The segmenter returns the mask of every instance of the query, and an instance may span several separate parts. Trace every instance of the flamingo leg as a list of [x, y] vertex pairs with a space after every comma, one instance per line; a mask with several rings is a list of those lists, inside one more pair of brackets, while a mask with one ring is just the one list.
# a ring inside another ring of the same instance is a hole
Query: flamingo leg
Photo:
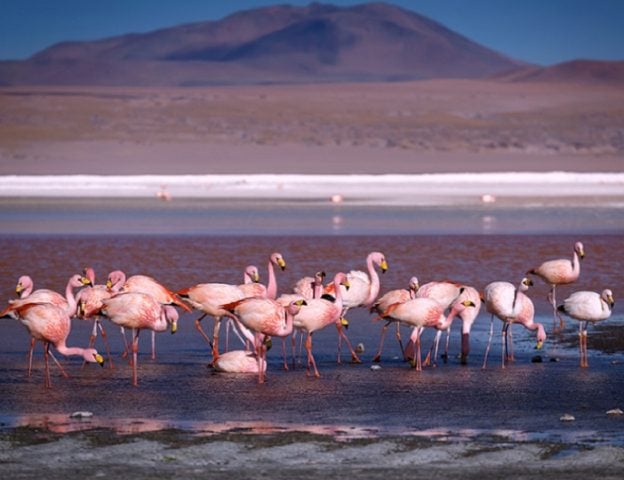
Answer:
[[66, 378], [69, 378], [69, 376], [63, 368], [62, 366], [56, 358], [51, 350], [50, 349], [49, 354], [53, 360], [60, 370], [61, 371], [61, 375]]
[[510, 323], [510, 327], [508, 333], [509, 348], [508, 355], [508, 359], [510, 362], [514, 362], [515, 360], [514, 352], [513, 347], [513, 337], [512, 333], [513, 331], [513, 327]]
[[124, 327], [120, 327], [120, 329], [124, 344], [124, 351], [123, 351], [121, 356], [125, 359], [128, 355], [129, 351], [129, 347], [127, 339], [125, 334], [125, 330]]
[[281, 340], [282, 345], [283, 359], [284, 370], [288, 371], [289, 370], [288, 365], [287, 355], [286, 338], [284, 337], [283, 336]]
[[[89, 348], [93, 348], [95, 344], [95, 341], [97, 337], [97, 319], [96, 319], [93, 324], [88, 346]], [[83, 362], [83, 367], [86, 362], [87, 361]]]
[[587, 342], [587, 322], [585, 322], [585, 328], [583, 332], [583, 336], [584, 354], [584, 367], [586, 368], [589, 366], [588, 363]]
[[492, 314], [491, 321], [489, 335], [488, 341], [484, 357], [484, 361], [482, 366], [482, 370], [486, 368], [487, 358], [490, 350], [492, 337], [493, 335], [494, 316]]
[[400, 326], [401, 325], [400, 322], [396, 322], [396, 335], [397, 341], [398, 341], [402, 356], [406, 355], [405, 354], [405, 352], [401, 337]]
[[[196, 328], [212, 349], [213, 349], [213, 343], [204, 331], [202, 327], [201, 326], [201, 321], [207, 314], [204, 313], [202, 316], [195, 320], [195, 324]], [[217, 321], [215, 318], [215, 323], [216, 325]], [[214, 350], [213, 353], [214, 355]]]
[[[362, 363], [360, 359], [354, 350], [340, 323], [336, 324], [339, 334], [339, 339], [344, 337], [345, 342], [350, 350], [352, 359], [352, 363]], [[340, 356], [339, 354], [339, 359], [338, 363], [340, 363]]]
[[312, 366], [314, 371], [314, 377], [319, 378], [320, 376], [315, 361], [312, 351], [312, 333], [308, 333], [305, 344], [305, 347], [307, 351], [308, 360], [307, 371], [307, 375], [311, 374], [310, 373], [310, 366]]
[[450, 341], [451, 331], [450, 327], [446, 330], [447, 335], [446, 336], [445, 349], [444, 353], [442, 357], [444, 361], [444, 363], [447, 363], [448, 359], [448, 354]]
[[151, 335], [151, 358], [152, 360], [156, 360], [155, 340], [155, 338], [156, 332], [152, 330]]
[[372, 361], [376, 363], [380, 362], [380, 359], [384, 341], [385, 336], [388, 328], [391, 323], [389, 320], [382, 328], [380, 336], [380, 343], [378, 349], [378, 350]]
[[96, 317], [96, 322], [101, 333], [101, 335], [105, 348], [109, 361], [110, 367], [112, 370], [114, 367], [111, 355], [106, 332], [100, 321]]
[[139, 329], [134, 329], [133, 327], [132, 332], [132, 346], [133, 366], [132, 364], [133, 369], [132, 382], [133, 386], [138, 387], [138, 376], [137, 372], [138, 354]]
[[507, 330], [508, 324], [505, 322], [503, 325], [501, 333], [502, 341], [502, 368], [505, 368], [505, 363], [507, 356]]
[[36, 339], [32, 336], [31, 339], [28, 357], [29, 358], [28, 363], [28, 377], [30, 378], [32, 374], [33, 353], [36, 343]]
[[45, 375], [45, 379], [44, 384], [45, 388], [51, 388], [50, 374], [49, 369], [49, 349], [50, 345], [49, 342], [45, 342], [44, 347], [44, 353]]

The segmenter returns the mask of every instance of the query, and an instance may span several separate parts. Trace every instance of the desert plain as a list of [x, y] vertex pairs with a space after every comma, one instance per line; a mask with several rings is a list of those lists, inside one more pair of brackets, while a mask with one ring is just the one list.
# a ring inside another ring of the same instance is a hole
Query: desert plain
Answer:
[[612, 86], [558, 82], [531, 83], [490, 80], [432, 80], [423, 82], [339, 84], [234, 86], [202, 88], [52, 87], [0, 87], [0, 175], [76, 174], [83, 173], [106, 175], [159, 174], [229, 174], [236, 173], [307, 174], [399, 173], [406, 174], [458, 172], [533, 172], [556, 171], [587, 172], [621, 172], [624, 166], [624, 90]]

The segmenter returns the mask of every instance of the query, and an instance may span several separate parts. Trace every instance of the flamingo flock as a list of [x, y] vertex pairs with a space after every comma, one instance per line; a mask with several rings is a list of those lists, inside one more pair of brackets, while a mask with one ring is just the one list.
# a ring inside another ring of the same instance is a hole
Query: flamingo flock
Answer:
[[[313, 334], [331, 325], [336, 328], [338, 343], [338, 364], [341, 360], [341, 347], [343, 340], [350, 350], [352, 363], [362, 363], [344, 330], [350, 325], [346, 317], [350, 309], [365, 308], [375, 315], [372, 320], [384, 320], [379, 346], [373, 360], [380, 363], [386, 330], [394, 322], [402, 357], [417, 370], [429, 365], [437, 366], [440, 336], [444, 332], [448, 333], [443, 360], [448, 360], [450, 329], [456, 317], [462, 322], [461, 363], [466, 365], [470, 351], [470, 332], [483, 304], [491, 316], [489, 336], [483, 362], [485, 369], [492, 341], [495, 317], [501, 321], [502, 368], [513, 361], [512, 326], [517, 323], [536, 334], [536, 348], [541, 348], [546, 339], [545, 326], [535, 321], [535, 306], [527, 293], [534, 282], [527, 275], [517, 285], [506, 281], [492, 281], [480, 291], [472, 286], [449, 280], [432, 281], [421, 285], [415, 276], [410, 278], [405, 289], [390, 290], [382, 294], [379, 272], [385, 273], [389, 267], [385, 254], [374, 250], [365, 258], [366, 270], [337, 271], [325, 286], [325, 271], [319, 271], [296, 282], [291, 291], [278, 295], [276, 269], [285, 270], [286, 262], [280, 252], [271, 253], [267, 263], [267, 285], [261, 284], [257, 267], [250, 265], [244, 268], [242, 284], [202, 283], [172, 291], [152, 277], [141, 275], [126, 276], [122, 270], [110, 271], [105, 284], [95, 284], [95, 271], [89, 267], [69, 278], [64, 295], [45, 289], [34, 290], [33, 280], [27, 274], [19, 277], [15, 292], [19, 297], [9, 301], [1, 316], [16, 319], [25, 326], [31, 337], [27, 374], [31, 376], [33, 350], [38, 340], [44, 344], [45, 387], [51, 387], [49, 360], [50, 356], [64, 376], [68, 376], [50, 348], [65, 356], [79, 356], [87, 363], [104, 364], [104, 359], [94, 347], [99, 332], [102, 337], [111, 369], [113, 364], [105, 328], [102, 324], [105, 318], [120, 328], [125, 347], [123, 356], [127, 356], [132, 369], [132, 385], [138, 386], [138, 343], [141, 330], [150, 330], [152, 335], [152, 359], [156, 358], [155, 333], [169, 330], [175, 334], [179, 317], [178, 309], [186, 312], [199, 311], [195, 326], [210, 348], [211, 364], [218, 372], [257, 374], [259, 384], [266, 380], [268, 350], [274, 336], [283, 339], [284, 369], [288, 369], [285, 338], [292, 336], [292, 365], [296, 366], [295, 337], [305, 338], [306, 374], [317, 378], [321, 376], [313, 352]], [[580, 261], [585, 253], [582, 243], [576, 242], [571, 259], [549, 260], [525, 273], [543, 279], [551, 288], [547, 300], [552, 305], [556, 330], [564, 328], [560, 313], [579, 322], [580, 367], [587, 367], [587, 326], [610, 318], [615, 299], [610, 288], [600, 292], [576, 291], [557, 306], [555, 292], [556, 286], [574, 283], [580, 276]], [[80, 321], [92, 321], [93, 325], [87, 347], [68, 347], [66, 343], [74, 316]], [[230, 351], [227, 338], [224, 352], [219, 346], [221, 320], [226, 320], [226, 331], [232, 330], [242, 343], [242, 349]], [[422, 335], [426, 328], [435, 331], [435, 339], [423, 361], [421, 357]], [[215, 320], [211, 337], [203, 330], [201, 322], [207, 315]], [[402, 345], [400, 326], [412, 329], [407, 346]], [[125, 329], [131, 330], [131, 341], [128, 345]]]

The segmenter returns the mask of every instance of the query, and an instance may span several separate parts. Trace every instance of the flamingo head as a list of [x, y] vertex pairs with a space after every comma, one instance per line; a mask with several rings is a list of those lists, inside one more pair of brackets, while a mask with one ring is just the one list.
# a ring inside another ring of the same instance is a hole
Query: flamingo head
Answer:
[[18, 282], [15, 289], [15, 292], [18, 296], [22, 294], [22, 292], [29, 291], [27, 290], [32, 290], [33, 286], [33, 282], [30, 276], [25, 275], [20, 277], [19, 276]]
[[582, 243], [580, 242], [576, 242], [574, 247], [574, 251], [576, 252], [580, 259], [583, 259], [585, 255], [584, 252], [584, 248]]
[[253, 265], [250, 265], [246, 267], [245, 272], [245, 276], [247, 276], [253, 283], [257, 283], [261, 280], [260, 279], [259, 273], [257, 267]]
[[528, 277], [524, 277], [521, 281], [519, 290], [523, 292], [527, 291], [530, 287], [534, 285], [532, 279]]
[[307, 302], [303, 299], [299, 299], [293, 301], [288, 305], [287, 310], [290, 315], [296, 316], [299, 312], [302, 306], [304, 306], [308, 305]]
[[612, 292], [610, 289], [606, 289], [601, 293], [601, 297], [609, 307], [611, 309], [614, 307], [615, 303]]
[[420, 287], [418, 279], [416, 276], [414, 276], [410, 278], [409, 285], [409, 290], [411, 294], [415, 294], [418, 290]]
[[91, 348], [88, 348], [84, 350], [84, 352], [83, 357], [85, 361], [92, 363], [98, 363], [102, 368], [104, 364], [104, 360], [102, 356], [95, 349]]
[[541, 324], [537, 323], [536, 324], [538, 328], [537, 331], [537, 338], [536, 349], [541, 349], [545, 340], [546, 340], [546, 335], [544, 327]]
[[92, 285], [96, 284], [95, 283], [95, 273], [93, 268], [91, 267], [84, 267], [82, 272], [83, 276], [89, 279]]
[[386, 260], [384, 255], [380, 252], [373, 252], [369, 254], [369, 258], [372, 262], [380, 267], [383, 274], [388, 268], [388, 264]]
[[169, 323], [172, 334], [176, 333], [177, 329], [177, 322], [179, 318], [179, 315], [177, 311], [173, 306], [169, 305], [162, 305], [162, 314], [165, 320]]
[[88, 278], [84, 276], [78, 274], [74, 274], [70, 279], [69, 283], [72, 287], [76, 287], [87, 286], [92, 285], [91, 280]]
[[126, 278], [125, 273], [119, 270], [109, 272], [108, 280], [107, 278], [106, 286], [109, 291], [116, 289], [121, 286], [125, 282]]
[[276, 252], [271, 255], [270, 260], [272, 263], [280, 267], [280, 268], [283, 272], [286, 268], [286, 263], [281, 254]]
[[350, 287], [350, 283], [347, 276], [344, 272], [339, 272], [335, 275], [333, 284], [336, 289], [338, 284], [344, 286], [347, 291], [348, 291]]

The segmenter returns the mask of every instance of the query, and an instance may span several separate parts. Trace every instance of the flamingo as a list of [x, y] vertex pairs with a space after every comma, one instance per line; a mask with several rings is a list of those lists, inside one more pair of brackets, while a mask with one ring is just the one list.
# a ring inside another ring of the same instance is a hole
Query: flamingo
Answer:
[[580, 366], [585, 368], [588, 367], [587, 348], [587, 328], [589, 323], [594, 324], [610, 317], [615, 303], [611, 289], [605, 289], [600, 293], [589, 291], [578, 291], [571, 294], [568, 298], [564, 300], [563, 304], [558, 306], [558, 310], [572, 318], [579, 321], [579, 340]]
[[503, 323], [502, 333], [502, 367], [505, 368], [505, 359], [513, 360], [513, 349], [510, 356], [507, 350], [507, 332], [511, 340], [511, 325], [517, 323], [522, 325], [529, 330], [536, 331], [537, 344], [535, 348], [540, 349], [546, 339], [546, 335], [543, 325], [534, 321], [534, 304], [525, 293], [533, 283], [530, 278], [524, 277], [517, 288], [509, 282], [498, 281], [488, 284], [484, 290], [484, 300], [487, 311], [492, 314], [489, 338], [484, 358], [483, 368], [486, 368], [487, 358], [491, 344], [494, 316], [498, 317]]
[[[383, 274], [388, 268], [388, 264], [383, 253], [375, 251], [368, 254], [366, 261], [367, 269], [368, 273], [361, 271], [352, 270], [347, 275], [348, 282], [350, 286], [348, 291], [342, 285], [343, 310], [342, 317], [345, 317], [349, 309], [357, 307], [361, 307], [370, 308], [378, 296], [380, 289], [380, 281], [375, 266], [379, 266]], [[343, 336], [339, 334], [338, 347], [338, 363], [341, 363], [341, 347]], [[325, 288], [325, 292], [334, 295], [334, 284], [332, 283]], [[352, 360], [358, 363], [362, 363], [353, 350], [349, 344], [352, 355]]]
[[[0, 316], [8, 315], [19, 320], [18, 308], [28, 303], [43, 303], [55, 305], [64, 310], [70, 318], [75, 314], [76, 307], [73, 289], [82, 286], [90, 284], [90, 280], [86, 277], [78, 275], [72, 276], [67, 283], [64, 296], [57, 292], [47, 289], [38, 289], [33, 291], [34, 287], [34, 283], [30, 276], [24, 275], [19, 278], [15, 291], [20, 297], [19, 299], [9, 300], [9, 304]], [[37, 338], [32, 335], [28, 354], [29, 360], [28, 375], [30, 378], [32, 371], [32, 364], [34, 348], [36, 344]], [[50, 354], [57, 365], [62, 368], [50, 351]], [[75, 280], [77, 276], [80, 280]]]
[[[249, 373], [258, 374], [258, 363], [257, 356], [252, 352], [245, 350], [234, 350], [221, 354], [214, 364], [214, 367], [216, 371], [227, 373]], [[265, 372], [266, 370], [266, 364], [263, 365]]]
[[569, 284], [574, 282], [579, 278], [580, 272], [580, 262], [584, 257], [584, 248], [582, 242], [576, 242], [574, 246], [573, 256], [571, 260], [565, 259], [558, 259], [546, 261], [539, 266], [529, 270], [527, 274], [535, 275], [539, 277], [551, 287], [548, 297], [553, 309], [553, 319], [556, 331], [556, 327], [557, 319], [559, 319], [559, 325], [562, 330], [564, 326], [564, 321], [559, 315], [557, 310], [556, 293], [556, 286]]
[[[247, 282], [241, 285], [233, 285], [221, 283], [202, 283], [176, 292], [194, 308], [202, 312], [201, 316], [195, 320], [195, 326], [202, 336], [211, 347], [213, 365], [219, 356], [219, 334], [221, 318], [228, 314], [221, 306], [249, 297], [263, 297], [267, 295], [276, 295], [277, 289], [276, 279], [273, 264], [279, 266], [283, 271], [287, 266], [281, 254], [276, 252], [269, 257], [268, 272], [269, 281], [266, 287], [254, 281], [254, 274], [250, 274], [251, 282]], [[201, 321], [207, 314], [214, 318], [213, 338], [211, 341], [201, 326]], [[259, 278], [256, 271], [255, 278]], [[245, 281], [248, 274], [244, 274]], [[245, 268], [246, 273], [249, 267]]]
[[[300, 279], [296, 282], [292, 289], [294, 293], [288, 294], [283, 294], [277, 299], [282, 305], [286, 306], [292, 301], [299, 299], [309, 300], [322, 297], [323, 291], [323, 282], [326, 276], [325, 271], [317, 271], [313, 277], [307, 276]], [[294, 329], [292, 336], [293, 367], [296, 363], [295, 356], [295, 346], [298, 330]], [[303, 347], [303, 336], [301, 336], [301, 341], [299, 347], [299, 358]], [[288, 368], [285, 360], [285, 369]]]
[[293, 292], [300, 295], [307, 300], [321, 297], [323, 290], [323, 282], [326, 276], [325, 271], [317, 271], [313, 277], [306, 276], [298, 280], [293, 287]]
[[284, 338], [293, 332], [293, 317], [299, 312], [302, 305], [306, 305], [305, 300], [297, 300], [285, 307], [275, 300], [261, 297], [250, 297], [220, 306], [234, 319], [245, 336], [254, 345], [258, 364], [259, 383], [264, 383], [266, 367], [266, 345], [267, 337], [275, 336]]
[[[342, 315], [343, 307], [343, 302], [341, 284], [347, 291], [350, 287], [348, 280], [347, 275], [342, 272], [338, 272], [334, 277], [333, 282], [336, 294], [335, 302], [322, 298], [310, 299], [306, 301], [307, 305], [300, 309], [299, 313], [294, 316], [294, 324], [295, 330], [303, 331], [307, 332], [305, 346], [307, 353], [307, 373], [310, 374], [310, 368], [313, 368], [315, 377], [320, 377], [312, 351], [312, 336], [315, 332], [324, 328], [329, 325], [334, 324], [338, 330], [340, 336], [344, 336], [348, 345], [351, 345], [341, 327], [349, 325]], [[357, 358], [356, 352], [352, 352], [353, 358]]]
[[[162, 305], [175, 305], [188, 312], [192, 312], [191, 308], [182, 301], [171, 291], [152, 277], [144, 275], [134, 275], [127, 278], [119, 290], [119, 292], [128, 292], [143, 293], [152, 296], [156, 301]], [[156, 358], [155, 347], [155, 332], [152, 330], [152, 344], [151, 357], [153, 361]], [[125, 277], [124, 272], [118, 270], [111, 273], [112, 277], [120, 279]]]
[[[429, 282], [421, 285], [415, 295], [415, 298], [428, 298], [436, 300], [447, 311], [463, 291], [464, 287], [461, 283], [447, 280]], [[442, 331], [438, 331], [434, 341], [425, 360], [425, 365], [429, 364], [431, 352], [435, 347], [436, 351], [439, 340]], [[409, 341], [404, 352], [404, 358], [413, 358], [414, 352], [414, 346], [413, 342]], [[450, 329], [447, 332], [447, 345], [450, 334]], [[445, 361], [448, 354], [448, 347], [445, 350]]]
[[[73, 275], [67, 284], [66, 293], [67, 304], [65, 307], [39, 301], [32, 301], [32, 295], [23, 300], [16, 301], [10, 306], [16, 314], [20, 321], [27, 329], [33, 338], [44, 343], [45, 375], [45, 387], [50, 389], [51, 385], [49, 371], [49, 363], [48, 359], [50, 344], [54, 345], [57, 351], [66, 356], [82, 356], [86, 362], [103, 364], [103, 359], [94, 348], [67, 347], [66, 341], [71, 329], [71, 316], [76, 309], [76, 300], [73, 294], [73, 289], [83, 285], [89, 280], [79, 275]], [[62, 367], [61, 368], [63, 375], [67, 376]], [[54, 362], [58, 363], [53, 355]]]
[[418, 371], [422, 370], [420, 343], [420, 338], [424, 328], [434, 328], [437, 330], [446, 330], [450, 325], [454, 317], [464, 309], [470, 307], [474, 308], [475, 304], [469, 300], [454, 303], [445, 319], [445, 307], [434, 300], [430, 298], [422, 298], [418, 297], [403, 303], [397, 303], [389, 306], [385, 311], [380, 314], [380, 318], [391, 318], [395, 321], [399, 321], [414, 327], [410, 338], [416, 347], [416, 354], [412, 364]]
[[[408, 289], [396, 289], [387, 292], [382, 296], [371, 306], [370, 311], [371, 313], [375, 312], [380, 314], [386, 310], [391, 305], [397, 303], [403, 303], [414, 298], [419, 288], [419, 283], [417, 277], [413, 276], [410, 280], [408, 285]], [[392, 323], [392, 319], [383, 326], [381, 331], [379, 348], [377, 353], [373, 359], [373, 362], [380, 362], [381, 354], [385, 336], [388, 326]], [[404, 349], [402, 343], [400, 332], [400, 322], [396, 322], [397, 328], [396, 333], [396, 337], [399, 343], [402, 355], [404, 356]]]
[[102, 301], [101, 313], [109, 318], [112, 322], [121, 327], [132, 329], [132, 344], [133, 362], [132, 385], [138, 387], [138, 376], [137, 371], [139, 334], [141, 330], [148, 329], [157, 332], [165, 331], [170, 324], [172, 334], [177, 328], [178, 312], [170, 305], [163, 305], [150, 295], [139, 292], [123, 292]]
[[109, 361], [110, 367], [113, 368], [113, 364], [107, 339], [106, 332], [100, 321], [99, 312], [102, 306], [102, 301], [112, 295], [111, 289], [106, 285], [99, 285], [95, 284], [95, 273], [92, 267], [86, 267], [83, 272], [84, 276], [89, 279], [91, 284], [78, 291], [76, 298], [78, 306], [77, 313], [77, 317], [84, 320], [90, 320], [92, 317], [94, 321], [88, 347], [93, 347], [97, 338], [98, 328], [101, 333], [103, 341]]

